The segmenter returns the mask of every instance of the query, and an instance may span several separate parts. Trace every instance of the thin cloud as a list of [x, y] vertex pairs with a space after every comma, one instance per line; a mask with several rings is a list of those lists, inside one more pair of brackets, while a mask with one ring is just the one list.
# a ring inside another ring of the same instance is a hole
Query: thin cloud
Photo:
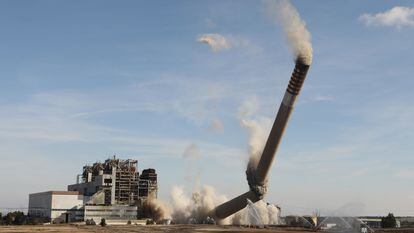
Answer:
[[215, 118], [217, 119], [213, 119], [211, 123], [210, 129], [215, 132], [221, 133], [224, 132], [224, 128], [222, 123], [219, 119]]
[[363, 14], [358, 19], [363, 22], [367, 26], [382, 26], [395, 27], [399, 29], [403, 27], [414, 27], [414, 8], [396, 6], [389, 10], [382, 12], [374, 14], [367, 13]]
[[245, 38], [239, 36], [227, 35], [226, 36], [216, 33], [209, 33], [205, 34], [202, 34], [197, 37], [196, 41], [200, 43], [207, 44], [211, 49], [215, 53], [219, 52], [223, 52], [232, 49], [238, 48], [245, 53], [255, 56], [263, 53], [263, 49], [259, 46], [253, 43], [249, 40]]
[[190, 145], [186, 147], [183, 153], [183, 158], [188, 159], [193, 158], [197, 158], [201, 157], [200, 149], [198, 147], [195, 143], [191, 143]]
[[319, 102], [326, 101], [331, 102], [329, 101], [333, 101], [336, 99], [332, 96], [326, 95], [318, 95], [314, 97], [314, 101]]
[[308, 97], [303, 100], [300, 100], [298, 104], [308, 104], [312, 103], [327, 102], [331, 102], [335, 101], [335, 98], [333, 96], [327, 95], [316, 95], [314, 96]]
[[231, 47], [231, 45], [228, 39], [225, 37], [219, 34], [215, 33], [211, 34], [204, 34], [199, 36], [197, 40], [198, 42], [207, 44], [208, 45], [209, 45], [214, 52], [218, 52], [224, 50], [230, 49]]
[[216, 27], [216, 23], [211, 19], [210, 18], [206, 18], [205, 21], [206, 26], [209, 28], [215, 28]]
[[401, 170], [403, 171], [398, 171], [395, 175], [396, 177], [401, 178], [407, 178], [411, 179], [414, 178], [414, 171], [408, 170]]

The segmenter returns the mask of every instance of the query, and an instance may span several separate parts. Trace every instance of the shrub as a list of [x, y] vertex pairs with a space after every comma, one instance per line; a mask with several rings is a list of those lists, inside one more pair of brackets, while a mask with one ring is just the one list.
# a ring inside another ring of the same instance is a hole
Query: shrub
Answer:
[[104, 227], [108, 224], [106, 224], [106, 220], [103, 218], [102, 217], [100, 224], [103, 228]]
[[92, 219], [86, 219], [85, 223], [87, 224], [85, 225], [96, 225], [96, 222]]

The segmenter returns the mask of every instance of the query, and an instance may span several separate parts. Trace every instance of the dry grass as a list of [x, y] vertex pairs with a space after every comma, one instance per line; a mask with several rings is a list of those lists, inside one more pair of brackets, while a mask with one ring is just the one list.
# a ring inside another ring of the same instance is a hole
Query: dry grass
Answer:
[[45, 232], [52, 233], [56, 232], [63, 233], [67, 232], [86, 233], [96, 233], [100, 232], [105, 233], [121, 233], [144, 232], [156, 233], [157, 232], [178, 232], [182, 233], [193, 232], [200, 233], [229, 232], [265, 232], [288, 233], [304, 233], [310, 231], [296, 229], [280, 228], [276, 228], [256, 229], [243, 227], [229, 226], [198, 225], [175, 225], [165, 226], [159, 225], [155, 226], [137, 226], [133, 225], [117, 226], [108, 226], [104, 227], [96, 226], [87, 226], [65, 225], [47, 225], [43, 226], [0, 226], [0, 233], [24, 233]]
[[[232, 226], [197, 225], [172, 225], [166, 226], [160, 225], [148, 226], [126, 225], [108, 226], [104, 227], [96, 226], [87, 226], [83, 225], [79, 226], [75, 225], [68, 225], [65, 224], [61, 225], [28, 226], [0, 226], [0, 233], [32, 233], [36, 232], [59, 233], [70, 233], [74, 232], [79, 233], [122, 233], [145, 232], [151, 233], [164, 232], [173, 232], [188, 233], [192, 232], [199, 233], [230, 233], [243, 232], [288, 233], [309, 233], [313, 231], [297, 228], [272, 228], [258, 229], [242, 227]], [[376, 233], [414, 233], [414, 229], [390, 229], [388, 230], [377, 230]]]

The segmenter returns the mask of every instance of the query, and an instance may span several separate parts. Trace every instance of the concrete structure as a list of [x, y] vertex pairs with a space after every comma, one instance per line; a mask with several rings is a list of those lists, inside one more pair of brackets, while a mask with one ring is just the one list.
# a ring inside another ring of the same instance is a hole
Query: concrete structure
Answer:
[[139, 197], [143, 199], [145, 199], [149, 197], [157, 197], [157, 175], [155, 169], [144, 169], [141, 175], [140, 176], [138, 188]]
[[140, 177], [137, 167], [137, 160], [128, 159], [124, 160], [118, 159], [114, 156], [103, 163], [95, 162], [92, 166], [84, 165], [82, 175], [77, 175], [77, 184], [68, 185], [68, 191], [53, 191], [31, 194], [29, 196], [29, 214], [38, 217], [44, 217], [50, 219], [52, 223], [77, 221], [91, 219], [98, 223], [103, 218], [116, 221], [137, 219], [138, 211], [141, 217], [146, 217], [144, 212], [138, 210], [148, 197], [156, 198], [158, 189], [157, 182], [157, 175], [155, 169], [144, 169]]
[[28, 214], [31, 216], [48, 218], [52, 222], [56, 223], [78, 221], [83, 219], [84, 210], [83, 208], [84, 200], [84, 196], [79, 194], [79, 192], [65, 191], [50, 191], [46, 192], [36, 193], [29, 195], [29, 207]]
[[[149, 196], [157, 197], [157, 175], [154, 169], [145, 169], [140, 177], [139, 175], [137, 165], [137, 160], [128, 159], [126, 160], [121, 160], [114, 157], [112, 159], [108, 159], [103, 163], [96, 162], [91, 166], [87, 165], [83, 167], [82, 182], [77, 179], [78, 183], [67, 186], [69, 191], [77, 191], [86, 196], [95, 196], [93, 204], [116, 205], [137, 205], [140, 201], [140, 199], [145, 199]], [[95, 197], [98, 193], [100, 197]]]

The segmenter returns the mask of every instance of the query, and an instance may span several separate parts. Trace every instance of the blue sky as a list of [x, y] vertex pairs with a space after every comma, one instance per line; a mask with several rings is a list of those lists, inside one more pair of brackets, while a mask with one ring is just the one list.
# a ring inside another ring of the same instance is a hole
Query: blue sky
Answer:
[[[0, 63], [0, 168], [1, 180], [0, 207], [26, 207], [28, 193], [49, 190], [63, 190], [72, 183], [84, 164], [103, 160], [114, 154], [120, 157], [139, 159], [139, 169], [154, 167], [159, 173], [160, 198], [168, 200], [172, 185], [181, 185], [192, 191], [197, 183], [210, 185], [230, 198], [248, 189], [244, 174], [248, 153], [249, 132], [240, 125], [239, 111], [245, 102], [253, 102], [257, 109], [250, 117], [259, 121], [274, 118], [293, 68], [293, 59], [280, 26], [266, 14], [266, 3], [253, 1], [0, 1]], [[414, 70], [414, 3], [410, 1], [373, 1], [293, 1], [312, 35], [314, 61], [290, 122], [271, 173], [268, 201], [281, 205], [283, 213], [309, 213], [315, 210], [332, 211], [348, 203], [356, 203], [361, 207], [357, 214], [383, 214], [414, 215], [414, 197], [413, 142], [414, 136], [414, 81], [412, 77]], [[225, 39], [228, 47], [214, 51], [209, 45], [196, 41], [201, 35], [215, 33]], [[184, 156], [189, 148], [198, 156]]]

